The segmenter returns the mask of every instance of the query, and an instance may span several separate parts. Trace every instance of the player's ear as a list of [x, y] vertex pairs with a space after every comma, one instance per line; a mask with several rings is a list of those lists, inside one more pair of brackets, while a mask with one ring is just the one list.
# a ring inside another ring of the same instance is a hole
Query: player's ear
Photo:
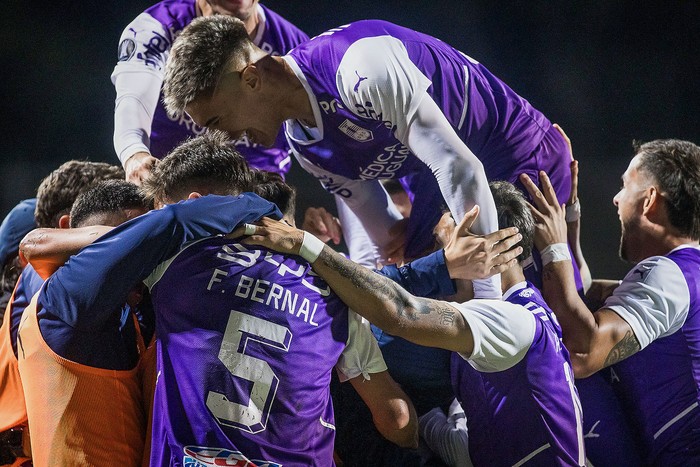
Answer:
[[203, 195], [198, 192], [192, 192], [188, 195], [187, 199], [194, 199], [201, 198]]
[[648, 217], [657, 217], [664, 207], [663, 198], [661, 194], [656, 186], [652, 185], [646, 191], [644, 200], [643, 211], [644, 215]]
[[64, 214], [59, 218], [58, 227], [61, 229], [68, 229], [70, 226], [70, 215], [66, 214]]
[[261, 80], [260, 77], [260, 71], [256, 65], [251, 63], [246, 66], [241, 72], [241, 79], [244, 85], [247, 89], [256, 91], [260, 89]]

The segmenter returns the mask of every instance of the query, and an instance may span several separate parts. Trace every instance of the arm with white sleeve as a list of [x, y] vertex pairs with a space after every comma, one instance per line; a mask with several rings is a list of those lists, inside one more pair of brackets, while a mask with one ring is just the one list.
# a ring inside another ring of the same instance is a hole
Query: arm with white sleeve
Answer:
[[[324, 188], [329, 192], [335, 195], [344, 238], [349, 248], [350, 257], [368, 267], [376, 267], [377, 260], [394, 250], [390, 229], [403, 217], [394, 204], [389, 195], [378, 180], [352, 180], [325, 170], [312, 163], [302, 155], [292, 149], [293, 154], [303, 169], [318, 179]], [[362, 235], [363, 228], [367, 232], [367, 236]]]
[[370, 410], [376, 428], [385, 438], [402, 447], [416, 447], [418, 442], [418, 424], [415, 409], [410, 399], [389, 374], [380, 350], [367, 322], [350, 309], [348, 313], [349, 327], [348, 342], [336, 366], [341, 382], [349, 381]]
[[[411, 61], [404, 45], [397, 39], [384, 36], [364, 39], [353, 44], [346, 53], [338, 71], [339, 92], [347, 109], [357, 108], [355, 104], [370, 101], [381, 119], [392, 123], [396, 127], [395, 136], [429, 167], [435, 176], [443, 197], [455, 219], [462, 219], [465, 213], [478, 204], [482, 213], [472, 227], [476, 234], [487, 234], [498, 230], [497, 213], [482, 163], [458, 136], [438, 106], [426, 92], [431, 82]], [[500, 279], [496, 276], [484, 281], [476, 281], [475, 288], [479, 298], [500, 298]], [[356, 82], [355, 72], [358, 68], [366, 78], [356, 92], [352, 83]]]
[[113, 139], [115, 151], [127, 173], [127, 180], [138, 181], [146, 176], [152, 165], [158, 161], [150, 155], [150, 141], [151, 127], [163, 80], [165, 63], [170, 49], [171, 35], [162, 24], [146, 13], [142, 13], [126, 27], [120, 39], [119, 60], [111, 76], [116, 91], [115, 110], [115, 122]]

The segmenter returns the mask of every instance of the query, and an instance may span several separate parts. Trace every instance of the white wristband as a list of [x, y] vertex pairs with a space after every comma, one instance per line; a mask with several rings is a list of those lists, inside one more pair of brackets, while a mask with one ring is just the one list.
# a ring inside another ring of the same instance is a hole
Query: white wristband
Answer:
[[565, 220], [567, 223], [574, 222], [580, 219], [581, 211], [580, 203], [578, 199], [572, 204], [566, 206], [565, 213]]
[[308, 232], [304, 232], [303, 242], [300, 249], [299, 254], [302, 258], [311, 263], [315, 262], [321, 253], [325, 244], [320, 240], [316, 237]]
[[543, 266], [553, 262], [571, 260], [571, 255], [567, 243], [557, 243], [555, 244], [551, 244], [547, 246], [540, 252]]

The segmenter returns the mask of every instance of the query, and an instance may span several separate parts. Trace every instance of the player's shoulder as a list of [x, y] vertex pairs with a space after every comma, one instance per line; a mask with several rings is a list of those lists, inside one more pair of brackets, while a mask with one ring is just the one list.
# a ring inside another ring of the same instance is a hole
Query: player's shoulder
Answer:
[[164, 28], [171, 30], [181, 30], [191, 22], [196, 16], [195, 0], [164, 0], [154, 4], [145, 10], [140, 14], [128, 25], [126, 29], [133, 28], [146, 27], [157, 23], [161, 24]]
[[294, 24], [279, 14], [264, 5], [258, 4], [265, 16], [265, 20], [268, 28], [272, 29], [278, 35], [282, 35], [292, 43], [291, 46], [293, 47], [306, 41], [309, 39], [307, 34]]

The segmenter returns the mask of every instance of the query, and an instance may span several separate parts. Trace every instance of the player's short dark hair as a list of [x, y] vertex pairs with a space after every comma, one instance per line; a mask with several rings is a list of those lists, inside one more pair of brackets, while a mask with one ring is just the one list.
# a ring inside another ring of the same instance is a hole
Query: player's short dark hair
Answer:
[[633, 145], [641, 160], [637, 170], [643, 171], [652, 176], [656, 182], [667, 207], [670, 224], [683, 235], [696, 240], [700, 239], [700, 147], [690, 142], [674, 139], [665, 140], [656, 140], [642, 144], [635, 141]]
[[295, 214], [296, 190], [285, 182], [279, 174], [262, 170], [254, 170], [252, 173], [252, 189], [254, 193], [266, 200], [275, 204], [285, 216], [293, 218]]
[[69, 213], [76, 198], [83, 192], [99, 181], [114, 179], [125, 179], [124, 170], [119, 166], [98, 162], [71, 160], [63, 164], [42, 180], [37, 192], [37, 203], [35, 211], [35, 219], [38, 227], [43, 227], [47, 228], [58, 227], [58, 222], [61, 216]]
[[186, 27], [173, 43], [166, 66], [163, 89], [165, 108], [171, 116], [181, 114], [187, 105], [201, 95], [211, 95], [228, 64], [247, 64], [250, 59], [252, 43], [242, 21], [234, 17], [222, 15], [196, 18]]
[[117, 214], [130, 209], [140, 209], [149, 210], [150, 206], [140, 188], [134, 184], [123, 180], [107, 180], [96, 184], [78, 196], [70, 212], [70, 227], [80, 227], [90, 225], [87, 221], [99, 215]]
[[520, 263], [531, 256], [534, 239], [534, 234], [535, 226], [534, 219], [523, 193], [512, 184], [506, 181], [494, 181], [489, 183], [490, 190], [493, 196], [498, 216], [498, 224], [499, 228], [517, 227], [523, 239], [514, 247], [521, 246], [523, 251], [517, 258]]
[[203, 194], [236, 195], [251, 190], [252, 174], [245, 159], [234, 147], [225, 133], [220, 131], [208, 131], [201, 136], [188, 140], [175, 148], [154, 168], [149, 178], [145, 181], [144, 186], [147, 196], [157, 204], [165, 204], [179, 201], [186, 198], [192, 191]]

